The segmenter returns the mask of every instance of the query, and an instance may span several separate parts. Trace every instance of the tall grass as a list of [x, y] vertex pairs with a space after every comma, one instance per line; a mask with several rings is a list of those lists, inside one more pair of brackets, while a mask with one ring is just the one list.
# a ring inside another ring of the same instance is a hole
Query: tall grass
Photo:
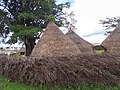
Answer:
[[88, 84], [84, 85], [80, 85], [76, 87], [74, 87], [74, 88], [70, 86], [66, 87], [63, 87], [58, 85], [52, 88], [53, 87], [49, 87], [45, 85], [34, 86], [32, 85], [27, 85], [22, 83], [14, 82], [9, 82], [5, 77], [1, 77], [0, 75], [0, 90], [120, 90], [120, 84], [114, 86], [110, 86], [98, 85], [86, 85]]

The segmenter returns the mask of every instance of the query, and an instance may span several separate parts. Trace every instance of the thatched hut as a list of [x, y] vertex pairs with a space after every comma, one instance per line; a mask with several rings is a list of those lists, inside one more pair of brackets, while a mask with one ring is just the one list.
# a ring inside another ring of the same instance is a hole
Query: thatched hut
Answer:
[[104, 46], [100, 45], [95, 45], [93, 48], [94, 52], [102, 54], [101, 53], [107, 52], [105, 51], [107, 50]]
[[120, 24], [117, 25], [117, 26], [111, 34], [103, 41], [101, 45], [105, 47], [107, 49], [106, 52], [120, 52]]
[[81, 54], [81, 52], [77, 46], [65, 35], [64, 34], [58, 27], [58, 26], [53, 23], [54, 22], [49, 22], [49, 23], [46, 29], [41, 38], [38, 42], [37, 44], [34, 48], [31, 54], [31, 56], [40, 57], [40, 56], [51, 57], [59, 57], [63, 56], [61, 57], [75, 55]]
[[93, 49], [93, 45], [86, 41], [76, 34], [73, 30], [69, 30], [66, 34], [77, 46], [83, 54], [93, 54], [94, 53]]

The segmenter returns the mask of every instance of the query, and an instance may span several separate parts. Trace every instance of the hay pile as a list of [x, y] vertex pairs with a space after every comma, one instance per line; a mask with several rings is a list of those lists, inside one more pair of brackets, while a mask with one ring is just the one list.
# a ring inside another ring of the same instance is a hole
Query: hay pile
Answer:
[[31, 54], [31, 56], [38, 57], [42, 56], [47, 57], [60, 57], [69, 56], [81, 54], [81, 52], [77, 46], [65, 35], [64, 36], [64, 32], [63, 34], [61, 30], [60, 32], [60, 30], [57, 25], [56, 26], [53, 22], [49, 22], [49, 23], [46, 29], [41, 38], [38, 42], [36, 46], [34, 48]]
[[120, 24], [118, 24], [118, 25], [110, 35], [103, 41], [101, 45], [105, 47], [107, 50], [107, 52], [110, 52], [115, 53], [113, 52], [117, 53], [115, 52], [120, 52]]
[[29, 84], [40, 84], [54, 85], [58, 84], [65, 85], [76, 85], [84, 83], [89, 84], [91, 84], [102, 83], [106, 85], [111, 84], [115, 84], [120, 83], [120, 56], [116, 55], [106, 54], [102, 55], [95, 55], [79, 56], [67, 57], [43, 58], [37, 58], [33, 57], [27, 58], [22, 58], [18, 60], [8, 60], [10, 61], [6, 63], [5, 68], [5, 74], [3, 75], [7, 76], [10, 81], [15, 81], [15, 80]]
[[82, 53], [83, 54], [93, 54], [94, 53], [93, 49], [93, 45], [90, 43], [86, 41], [76, 34], [73, 30], [70, 30], [65, 34], [75, 43]]

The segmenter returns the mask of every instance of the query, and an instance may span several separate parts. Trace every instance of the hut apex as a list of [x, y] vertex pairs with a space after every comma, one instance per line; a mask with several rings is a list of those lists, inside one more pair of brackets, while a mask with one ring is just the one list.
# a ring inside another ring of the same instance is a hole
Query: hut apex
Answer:
[[59, 28], [59, 27], [52, 22], [49, 22], [49, 23], [46, 29], [41, 38], [38, 42], [36, 46], [34, 48], [31, 54], [31, 56], [38, 57], [44, 56], [45, 57], [60, 57], [69, 56], [81, 54], [81, 52], [77, 46], [65, 35], [64, 34]]
[[101, 45], [105, 47], [107, 49], [106, 52], [113, 52], [111, 53], [116, 52], [120, 52], [120, 24], [117, 25], [117, 26], [111, 34], [103, 41]]
[[86, 41], [76, 34], [73, 30], [69, 30], [66, 34], [77, 46], [82, 53], [83, 54], [93, 54], [94, 53], [93, 49], [93, 45]]

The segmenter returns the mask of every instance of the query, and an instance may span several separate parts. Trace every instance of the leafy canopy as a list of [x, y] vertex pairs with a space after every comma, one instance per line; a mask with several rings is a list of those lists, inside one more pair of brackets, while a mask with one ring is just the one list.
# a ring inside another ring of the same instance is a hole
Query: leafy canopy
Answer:
[[[9, 36], [10, 32], [14, 33], [10, 36], [10, 37], [7, 43], [14, 44], [12, 43], [17, 43], [19, 41], [26, 43], [28, 43], [30, 38], [38, 39], [39, 37], [40, 32], [42, 32], [43, 28], [45, 28], [48, 22], [52, 20], [53, 21], [59, 26], [63, 25], [62, 18], [64, 14], [63, 10], [64, 8], [68, 8], [70, 7], [70, 3], [60, 4], [56, 4], [55, 0], [2, 0], [0, 1], [1, 5], [0, 6], [2, 7], [1, 10], [1, 12], [5, 11], [4, 15], [0, 15], [4, 19], [3, 24], [0, 25], [1, 34], [7, 36], [5, 37]], [[7, 27], [6, 30], [3, 28]], [[7, 21], [5, 20], [6, 17]], [[8, 14], [5, 14], [6, 12]], [[5, 39], [4, 36], [3, 39]], [[2, 20], [1, 21], [2, 23]], [[4, 17], [5, 16], [5, 18]]]

